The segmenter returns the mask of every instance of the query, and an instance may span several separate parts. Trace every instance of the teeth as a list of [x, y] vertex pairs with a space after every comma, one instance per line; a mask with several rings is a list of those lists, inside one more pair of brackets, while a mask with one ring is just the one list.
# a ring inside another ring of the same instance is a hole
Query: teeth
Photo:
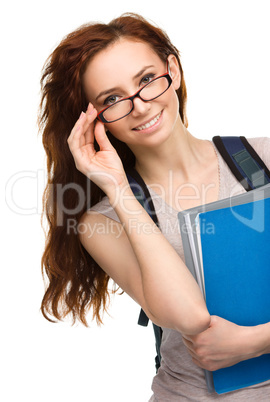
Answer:
[[161, 111], [155, 118], [148, 123], [144, 125], [139, 126], [135, 129], [138, 131], [148, 128], [154, 125], [159, 119], [161, 115]]

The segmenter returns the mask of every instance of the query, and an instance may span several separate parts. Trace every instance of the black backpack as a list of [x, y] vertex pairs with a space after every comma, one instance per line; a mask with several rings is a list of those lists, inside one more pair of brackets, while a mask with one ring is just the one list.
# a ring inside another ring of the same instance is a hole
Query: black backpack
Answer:
[[[270, 183], [270, 172], [264, 163], [245, 137], [225, 137], [215, 136], [212, 141], [238, 181], [242, 184], [246, 191], [249, 191], [267, 184]], [[148, 189], [142, 178], [135, 169], [129, 169], [127, 173], [127, 177], [131, 188], [135, 196], [151, 217], [157, 226], [159, 225], [153, 202]], [[154, 324], [153, 324], [156, 346], [157, 355], [155, 360], [156, 372], [160, 366], [161, 360], [160, 348], [162, 337], [162, 328]], [[138, 325], [146, 326], [148, 325], [149, 319], [142, 309], [141, 309], [138, 321]]]

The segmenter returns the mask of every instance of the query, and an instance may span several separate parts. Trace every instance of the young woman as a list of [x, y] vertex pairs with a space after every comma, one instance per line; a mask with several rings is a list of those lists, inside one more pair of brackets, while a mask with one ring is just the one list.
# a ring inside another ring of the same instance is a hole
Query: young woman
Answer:
[[[230, 196], [231, 190], [240, 193], [244, 191], [226, 166], [211, 141], [196, 139], [189, 131], [185, 112], [186, 88], [178, 52], [164, 32], [137, 15], [125, 15], [107, 24], [91, 24], [81, 27], [63, 40], [48, 59], [42, 79], [42, 100], [40, 122], [43, 132], [43, 140], [48, 159], [48, 184], [45, 194], [45, 205], [49, 226], [47, 243], [42, 262], [50, 282], [42, 303], [42, 312], [48, 320], [50, 313], [59, 320], [70, 313], [86, 325], [86, 315], [91, 307], [95, 318], [101, 323], [101, 311], [105, 308], [110, 277], [139, 304], [154, 323], [163, 328], [162, 363], [153, 381], [151, 401], [208, 400], [263, 400], [267, 394], [270, 398], [270, 381], [221, 396], [208, 393], [202, 368], [214, 370], [235, 364], [240, 361], [270, 352], [270, 324], [253, 327], [240, 327], [219, 317], [210, 317], [198, 286], [185, 265], [177, 219], [178, 211]], [[159, 229], [134, 196], [127, 179], [126, 172], [131, 167], [135, 168], [147, 185], [153, 199], [159, 222]], [[269, 168], [270, 166], [270, 141], [267, 137], [249, 140]]]

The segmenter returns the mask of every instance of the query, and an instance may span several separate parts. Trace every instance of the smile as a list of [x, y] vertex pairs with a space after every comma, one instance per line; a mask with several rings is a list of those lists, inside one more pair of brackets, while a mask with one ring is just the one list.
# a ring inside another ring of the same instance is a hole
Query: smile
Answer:
[[135, 128], [134, 129], [134, 130], [139, 131], [147, 129], [155, 125], [160, 118], [162, 111], [157, 115], [157, 116], [147, 123], [139, 126]]

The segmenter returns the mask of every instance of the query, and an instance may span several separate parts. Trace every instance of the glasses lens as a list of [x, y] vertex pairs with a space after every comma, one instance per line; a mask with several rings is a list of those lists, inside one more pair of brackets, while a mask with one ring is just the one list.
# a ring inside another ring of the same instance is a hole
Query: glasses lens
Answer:
[[120, 119], [126, 115], [131, 111], [132, 107], [132, 103], [131, 101], [127, 99], [127, 100], [120, 101], [111, 106], [106, 109], [103, 113], [104, 118], [109, 122], [111, 122]]
[[[155, 79], [144, 87], [143, 87], [139, 93], [132, 98], [136, 97], [136, 96], [140, 97], [144, 101], [150, 101], [162, 95], [170, 86], [171, 82], [164, 76]], [[107, 122], [112, 122], [120, 119], [124, 117], [130, 113], [133, 107], [133, 102], [129, 99], [124, 99], [126, 100], [119, 101], [109, 107], [103, 112], [103, 116]]]
[[161, 95], [169, 88], [170, 84], [167, 79], [166, 77], [161, 77], [154, 80], [148, 84], [141, 90], [140, 95], [143, 100], [148, 101], [158, 97]]

